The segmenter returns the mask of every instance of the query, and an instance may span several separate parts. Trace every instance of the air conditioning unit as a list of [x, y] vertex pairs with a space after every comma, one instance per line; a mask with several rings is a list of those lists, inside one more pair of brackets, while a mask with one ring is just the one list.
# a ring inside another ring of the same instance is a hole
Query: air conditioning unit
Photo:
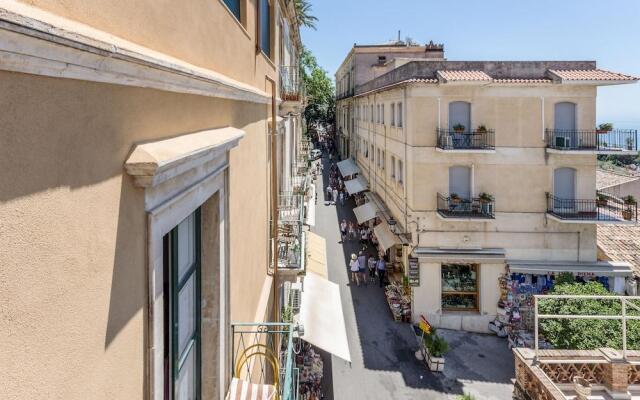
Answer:
[[292, 283], [288, 281], [285, 281], [283, 285], [283, 304], [290, 304], [291, 292]]
[[290, 306], [294, 315], [299, 313], [300, 311], [302, 284], [300, 283], [293, 283], [290, 287], [289, 293], [290, 293], [289, 297], [289, 301], [288, 303]]
[[572, 138], [568, 137], [557, 136], [556, 138], [555, 136], [555, 147], [558, 148], [570, 148], [571, 146], [571, 139]]

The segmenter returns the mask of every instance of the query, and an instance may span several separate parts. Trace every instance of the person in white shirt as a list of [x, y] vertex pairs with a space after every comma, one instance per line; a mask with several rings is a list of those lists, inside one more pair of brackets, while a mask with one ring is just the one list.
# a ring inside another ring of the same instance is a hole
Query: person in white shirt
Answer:
[[360, 264], [356, 255], [357, 254], [352, 254], [351, 256], [351, 260], [349, 264], [350, 269], [351, 273], [351, 279], [352, 283], [355, 282], [357, 283], [357, 286], [360, 286], [360, 278], [359, 280], [360, 272]]

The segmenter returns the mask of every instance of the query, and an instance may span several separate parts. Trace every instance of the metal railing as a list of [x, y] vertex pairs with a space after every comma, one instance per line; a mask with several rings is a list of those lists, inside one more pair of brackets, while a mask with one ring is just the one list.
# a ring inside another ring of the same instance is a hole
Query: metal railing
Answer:
[[546, 192], [547, 202], [547, 213], [564, 220], [591, 221], [637, 221], [638, 212], [637, 208], [637, 204], [627, 204], [622, 199], [606, 193], [597, 191], [597, 199], [572, 199], [560, 198]]
[[354, 89], [352, 88], [350, 88], [336, 95], [336, 100], [340, 100], [345, 98], [350, 97], [354, 95]]
[[281, 400], [297, 400], [299, 395], [299, 370], [294, 363], [293, 340], [293, 334], [296, 328], [291, 323], [231, 323], [232, 337], [232, 347], [231, 366], [234, 377], [248, 381], [255, 384], [275, 385]]
[[605, 152], [614, 151], [638, 151], [637, 134], [637, 130], [626, 129], [622, 130], [603, 131], [597, 130], [574, 130], [552, 129], [545, 129], [546, 144], [547, 148], [566, 151], [601, 151]]
[[[595, 320], [616, 320], [621, 321], [622, 351], [623, 358], [627, 360], [627, 322], [631, 320], [640, 321], [640, 296], [602, 296], [580, 295], [534, 295], [535, 300], [534, 305], [534, 348], [536, 360], [539, 358], [539, 321], [544, 319]], [[603, 300], [620, 302], [620, 314], [600, 315], [556, 314], [539, 314], [539, 306], [541, 300], [549, 300], [552, 299], [564, 299], [569, 301], [592, 300]], [[628, 315], [630, 309], [634, 311], [636, 315]], [[578, 350], [586, 350], [584, 349], [575, 349]]]
[[302, 99], [303, 89], [302, 81], [300, 75], [300, 66], [280, 66], [280, 96], [283, 101], [299, 101]]
[[479, 198], [464, 199], [460, 198], [452, 198], [451, 196], [438, 193], [437, 196], [437, 210], [443, 217], [450, 218], [479, 218], [490, 219], [494, 218], [494, 200]]
[[495, 149], [495, 131], [491, 129], [489, 130], [477, 130], [469, 131], [437, 128], [437, 144], [439, 148], [446, 150], [455, 150], [459, 149], [464, 150], [491, 150]]
[[278, 268], [287, 269], [304, 269], [304, 256], [305, 240], [303, 227], [304, 221], [304, 195], [296, 194], [289, 192], [284, 192], [279, 195], [278, 218], [277, 258], [278, 264]]

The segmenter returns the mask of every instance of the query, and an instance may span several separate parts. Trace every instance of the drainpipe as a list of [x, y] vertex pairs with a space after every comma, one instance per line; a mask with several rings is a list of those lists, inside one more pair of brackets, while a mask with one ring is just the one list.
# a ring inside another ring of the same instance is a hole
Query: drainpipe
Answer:
[[[403, 172], [406, 178], [408, 175], [408, 165], [409, 165], [407, 157], [407, 129], [408, 121], [406, 117], [407, 115], [408, 104], [407, 103], [407, 88], [405, 85], [403, 88], [403, 101], [402, 118], [403, 126], [402, 128], [404, 140], [404, 165]], [[407, 228], [407, 223], [408, 219], [407, 216], [408, 209], [407, 208], [407, 193], [408, 179], [403, 177], [404, 207], [405, 205], [404, 216], [404, 225], [405, 231]]]
[[271, 239], [272, 269], [272, 275], [274, 280], [273, 287], [273, 309], [275, 320], [280, 321], [279, 311], [278, 280], [277, 240], [278, 234], [278, 192], [277, 159], [277, 138], [276, 131], [277, 127], [276, 90], [276, 81], [267, 76], [266, 79], [271, 85], [272, 90], [271, 117], [271, 128], [270, 132], [271, 146], [271, 199], [271, 213], [272, 217], [271, 226]]

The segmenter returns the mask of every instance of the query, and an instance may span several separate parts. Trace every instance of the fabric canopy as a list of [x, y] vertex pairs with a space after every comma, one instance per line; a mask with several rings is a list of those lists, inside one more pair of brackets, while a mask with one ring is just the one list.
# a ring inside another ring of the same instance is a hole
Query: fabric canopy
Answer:
[[339, 169], [342, 176], [348, 176], [353, 175], [357, 173], [359, 173], [359, 169], [351, 157], [337, 163], [338, 169]]
[[367, 185], [365, 181], [360, 177], [347, 181], [344, 182], [346, 188], [349, 194], [351, 195], [367, 190]]
[[633, 272], [632, 268], [628, 263], [622, 262], [595, 262], [591, 263], [553, 262], [520, 261], [516, 262], [508, 262], [510, 272], [544, 275], [548, 273], [558, 273], [567, 272], [575, 274], [591, 274], [597, 276], [632, 276]]
[[313, 273], [308, 273], [304, 279], [304, 286], [302, 294], [300, 313], [300, 321], [304, 329], [304, 334], [300, 337], [305, 341], [346, 361], [351, 362], [350, 354], [341, 302], [340, 290], [338, 285]]
[[314, 273], [326, 279], [328, 278], [326, 255], [326, 240], [322, 237], [312, 232], [308, 231], [307, 234], [307, 251], [308, 257], [306, 265], [307, 271]]
[[400, 244], [400, 240], [396, 235], [391, 232], [387, 224], [383, 222], [374, 227], [374, 232], [377, 239], [380, 245], [383, 249], [385, 251], [397, 244]]
[[355, 215], [359, 224], [361, 224], [372, 219], [376, 217], [378, 209], [373, 202], [368, 202], [364, 204], [353, 209]]

